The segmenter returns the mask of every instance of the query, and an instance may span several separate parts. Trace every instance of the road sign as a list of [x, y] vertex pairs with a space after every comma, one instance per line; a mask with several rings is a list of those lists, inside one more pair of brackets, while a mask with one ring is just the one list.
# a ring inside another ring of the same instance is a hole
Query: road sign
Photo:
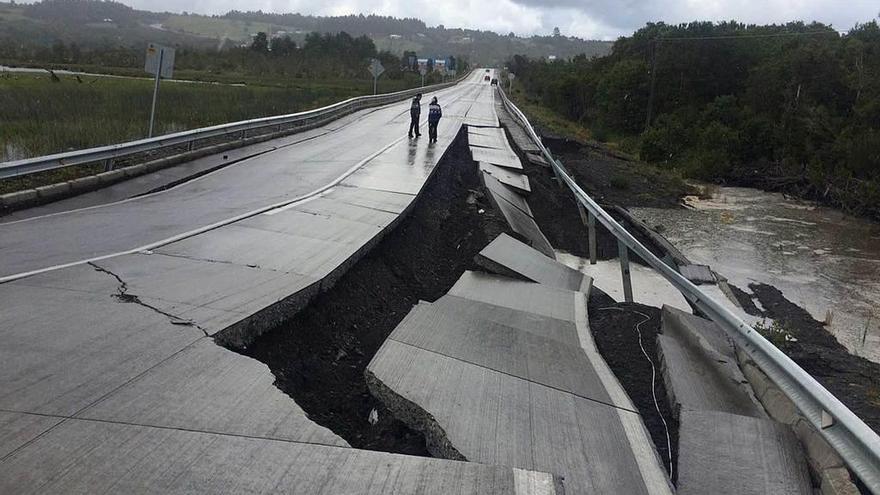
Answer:
[[508, 73], [508, 77], [510, 80], [514, 80], [515, 78], [515, 74], [513, 73]]
[[370, 65], [368, 69], [374, 78], [378, 78], [383, 72], [384, 74], [385, 69], [381, 63], [378, 59], [372, 59]]
[[425, 86], [425, 77], [427, 73], [427, 68], [423, 66], [421, 68], [420, 66], [419, 72], [421, 76], [422, 82], [422, 86]]
[[384, 73], [385, 69], [379, 60], [374, 58], [375, 59], [371, 59], [370, 67], [368, 67], [369, 72], [373, 75], [374, 81], [374, 95], [377, 94], [377, 82], [380, 75]]
[[145, 72], [156, 75], [158, 69], [161, 65], [161, 71], [160, 76], [167, 79], [173, 77], [173, 69], [175, 57], [175, 49], [152, 43], [149, 43], [147, 49], [146, 53]]
[[145, 72], [155, 75], [154, 92], [152, 102], [148, 134], [148, 137], [152, 137], [154, 127], [157, 99], [160, 81], [161, 78], [171, 78], [173, 75], [173, 69], [175, 54], [175, 49], [152, 43], [149, 43], [147, 49], [146, 53]]

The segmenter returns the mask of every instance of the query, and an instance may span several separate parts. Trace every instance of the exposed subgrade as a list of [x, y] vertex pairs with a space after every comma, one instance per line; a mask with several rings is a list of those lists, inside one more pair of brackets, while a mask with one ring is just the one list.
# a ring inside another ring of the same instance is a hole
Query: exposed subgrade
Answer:
[[386, 338], [419, 300], [434, 301], [446, 293], [465, 270], [478, 268], [473, 261], [476, 254], [502, 232], [510, 233], [504, 219], [493, 211], [482, 189], [467, 143], [467, 132], [461, 132], [443, 158], [407, 217], [339, 279], [333, 287], [316, 297], [306, 308], [256, 339], [245, 348], [230, 348], [267, 364], [276, 378], [276, 386], [295, 400], [311, 420], [330, 429], [356, 448], [429, 456], [424, 436], [395, 418], [382, 402], [371, 394], [365, 378], [365, 369]]

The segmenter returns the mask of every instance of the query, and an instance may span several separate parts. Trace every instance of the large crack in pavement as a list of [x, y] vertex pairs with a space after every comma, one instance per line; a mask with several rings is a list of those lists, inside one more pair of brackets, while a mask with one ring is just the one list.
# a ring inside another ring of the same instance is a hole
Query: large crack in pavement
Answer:
[[94, 270], [111, 276], [118, 282], [117, 293], [111, 296], [115, 298], [120, 302], [135, 304], [151, 310], [168, 318], [172, 325], [187, 326], [194, 327], [200, 330], [207, 336], [210, 336], [206, 329], [198, 325], [195, 321], [178, 316], [144, 302], [136, 295], [128, 293], [128, 285], [121, 277], [110, 270], [100, 266], [93, 262], [87, 262]]

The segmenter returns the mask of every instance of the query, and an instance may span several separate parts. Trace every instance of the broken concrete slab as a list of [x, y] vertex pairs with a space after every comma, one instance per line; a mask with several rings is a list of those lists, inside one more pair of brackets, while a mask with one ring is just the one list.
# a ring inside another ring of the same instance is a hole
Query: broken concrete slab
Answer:
[[575, 298], [586, 298], [585, 294], [495, 275], [478, 272], [466, 271], [448, 292], [449, 295], [456, 296], [507, 308], [575, 323]]
[[[3, 317], [0, 321], [0, 364], [0, 409], [63, 416], [71, 416], [204, 336], [201, 330], [193, 326], [173, 324], [168, 316], [142, 305], [121, 303], [114, 296], [117, 292], [117, 281], [88, 267], [75, 267], [85, 280], [87, 276], [95, 284], [105, 284], [101, 293], [46, 287], [34, 287], [16, 282], [0, 284], [0, 298], [4, 303]], [[37, 300], [41, 302], [41, 311], [34, 311], [32, 303]], [[50, 274], [44, 274], [43, 282], [51, 284]]]
[[494, 177], [501, 182], [509, 186], [517, 189], [523, 193], [530, 193], [531, 189], [528, 177], [524, 174], [513, 172], [507, 169], [494, 165], [490, 163], [481, 161], [479, 164], [479, 170]]
[[767, 417], [739, 367], [732, 346], [720, 329], [711, 322], [665, 305], [661, 313], [661, 328], [663, 333], [657, 336], [658, 348], [666, 388], [673, 413], [679, 416], [683, 410], [700, 411], [720, 411], [752, 417]]
[[380, 166], [367, 166], [360, 169], [344, 180], [344, 185], [350, 186], [415, 195], [420, 192], [428, 176], [430, 171], [423, 171], [398, 165]]
[[151, 297], [172, 302], [178, 302], [222, 311], [252, 314], [295, 295], [305, 304], [318, 290], [319, 278], [308, 275], [261, 269], [233, 264], [158, 254], [127, 255], [100, 261], [100, 266], [126, 283], [128, 294]]
[[578, 347], [580, 343], [574, 322], [539, 315], [518, 310], [446, 294], [431, 305], [454, 313], [459, 318], [465, 318], [483, 322], [492, 322], [526, 331], [571, 346]]
[[233, 264], [258, 270], [266, 270], [307, 275], [320, 279], [325, 276], [352, 257], [359, 249], [378, 233], [378, 227], [372, 234], [364, 233], [361, 239], [355, 237], [358, 233], [352, 232], [351, 242], [341, 242], [248, 227], [233, 224], [175, 243], [156, 249], [154, 253], [191, 259]]
[[736, 355], [733, 343], [721, 328], [711, 321], [668, 305], [663, 305], [661, 312], [661, 326], [663, 333], [672, 336], [682, 342], [688, 342], [703, 348], [711, 350], [729, 358], [735, 359]]
[[[406, 210], [414, 200], [413, 195], [409, 194], [345, 186], [340, 185], [322, 193], [321, 198], [336, 203], [350, 204], [356, 206], [399, 214]], [[293, 208], [302, 211], [310, 211], [309, 203], [303, 203], [302, 208], [298, 207]]]
[[698, 285], [703, 284], [715, 284], [717, 281], [710, 267], [706, 265], [692, 264], [685, 265], [678, 265], [679, 273], [693, 283]]
[[678, 494], [683, 495], [697, 494], [776, 495], [804, 495], [813, 493], [806, 464], [796, 437], [787, 426], [768, 420], [714, 411], [683, 411], [679, 433]]
[[469, 132], [468, 139], [468, 144], [473, 147], [480, 147], [498, 150], [505, 150], [509, 149], [506, 142], [506, 137], [502, 135], [485, 135], [477, 133]]
[[372, 392], [384, 401], [395, 415], [426, 434], [430, 450], [437, 455], [482, 463], [551, 471], [564, 477], [567, 494], [602, 493], [673, 493], [659, 465], [655, 465], [659, 477], [646, 473], [646, 467], [636, 460], [619, 415], [630, 415], [638, 421], [638, 414], [602, 404], [556, 389], [446, 356], [388, 340], [367, 368], [367, 380]]
[[553, 287], [574, 291], [588, 293], [591, 282], [590, 277], [580, 272], [548, 258], [541, 253], [503, 233], [497, 237], [478, 254], [475, 260], [479, 265], [488, 270], [499, 274], [517, 278], [521, 278]]
[[492, 138], [507, 139], [503, 129], [500, 127], [482, 127], [468, 126], [468, 131], [469, 135], [476, 135], [494, 137]]
[[679, 416], [685, 411], [720, 411], [755, 417], [764, 417], [762, 409], [752, 396], [750, 387], [734, 361], [710, 350], [700, 349], [665, 335], [658, 335], [657, 340], [662, 372], [673, 414]]
[[329, 430], [310, 421], [300, 407], [274, 385], [274, 376], [263, 363], [221, 347], [209, 339], [205, 338], [193, 344], [77, 415], [79, 418], [171, 428], [348, 447], [347, 443]]
[[251, 493], [334, 494], [419, 493], [437, 495], [452, 493], [471, 494], [550, 495], [561, 494], [561, 480], [549, 474], [480, 464], [407, 456], [370, 451], [173, 429], [70, 419], [0, 463], [0, 492], [21, 494], [122, 493], [177, 494], [200, 493]]
[[488, 191], [490, 200], [496, 209], [500, 209], [497, 202], [503, 199], [520, 210], [529, 217], [534, 218], [533, 213], [525, 197], [519, 194], [515, 189], [500, 182], [497, 178], [483, 171], [480, 175], [482, 182]]
[[555, 258], [555, 253], [552, 246], [537, 224], [533, 217], [526, 213], [522, 208], [507, 200], [501, 195], [496, 195], [490, 188], [490, 197], [494, 205], [501, 213], [510, 227], [518, 234], [529, 241], [529, 244], [535, 249], [554, 260]]
[[486, 148], [471, 146], [470, 148], [473, 160], [479, 162], [486, 162], [499, 166], [513, 169], [522, 170], [522, 166], [520, 160], [512, 151], [506, 150], [497, 150]]
[[463, 318], [446, 308], [423, 302], [414, 307], [388, 338], [398, 342], [453, 358], [574, 394], [581, 397], [609, 404], [610, 398], [596, 375], [590, 362], [579, 346], [571, 346], [540, 336], [535, 332], [526, 331], [494, 322]]

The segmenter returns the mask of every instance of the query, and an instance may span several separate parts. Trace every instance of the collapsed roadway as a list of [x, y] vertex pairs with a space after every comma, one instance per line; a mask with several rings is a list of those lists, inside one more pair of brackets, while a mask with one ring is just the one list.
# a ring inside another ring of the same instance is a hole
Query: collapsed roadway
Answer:
[[[0, 298], [2, 305], [0, 364], [0, 493], [190, 492], [267, 493], [675, 493], [675, 487], [639, 413], [593, 343], [586, 310], [592, 279], [554, 261], [553, 250], [530, 212], [522, 163], [499, 127], [495, 91], [478, 71], [460, 84], [436, 92], [445, 109], [437, 143], [406, 139], [407, 102], [357, 112], [311, 131], [268, 141], [241, 161], [153, 193], [161, 178], [153, 175], [0, 219]], [[356, 449], [340, 436], [315, 422], [279, 388], [267, 365], [228, 349], [246, 349], [259, 335], [306, 308], [316, 296], [327, 291], [410, 212], [463, 125], [490, 201], [517, 237], [497, 236], [477, 258], [484, 271], [468, 271], [438, 300], [416, 304], [376, 353], [362, 379], [396, 417], [425, 436], [432, 458]], [[776, 428], [749, 393], [730, 411], [713, 389], [690, 400], [679, 392], [676, 414], [697, 416], [722, 444], [727, 433], [765, 441], [723, 450], [730, 459], [759, 452], [766, 465], [745, 464], [732, 472], [749, 478], [736, 493], [806, 493], [811, 491], [806, 462], [794, 437]], [[720, 451], [700, 438], [691, 438], [685, 493], [735, 493], [705, 472], [715, 466], [693, 456]], [[694, 323], [683, 323], [671, 331], [667, 348], [687, 347]]]

